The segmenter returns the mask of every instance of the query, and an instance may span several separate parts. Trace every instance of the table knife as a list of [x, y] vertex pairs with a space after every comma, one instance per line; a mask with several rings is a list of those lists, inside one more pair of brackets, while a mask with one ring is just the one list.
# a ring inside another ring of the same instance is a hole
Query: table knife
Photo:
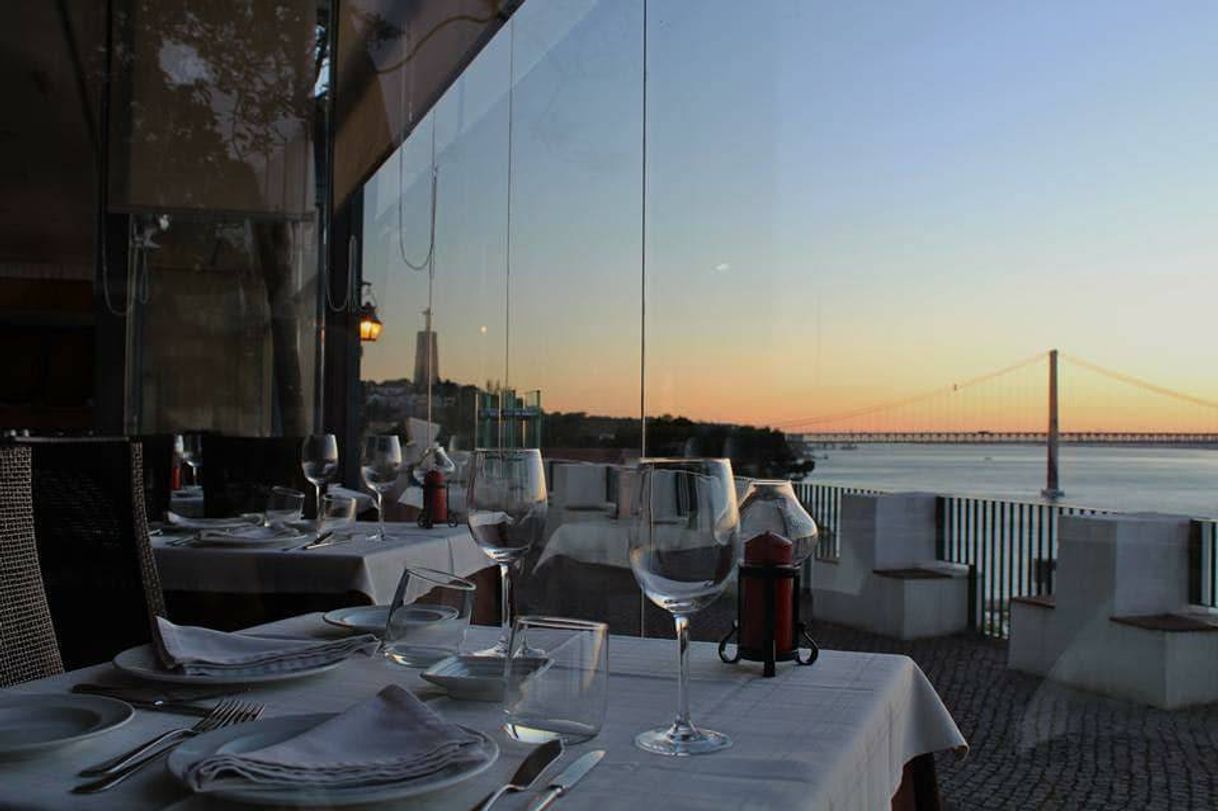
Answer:
[[605, 750], [596, 750], [582, 755], [557, 776], [529, 807], [527, 811], [543, 811], [565, 794], [596, 765], [606, 754]]
[[109, 690], [92, 685], [78, 685], [72, 689], [76, 693], [96, 695], [117, 699], [137, 709], [197, 717], [206, 717], [213, 708], [205, 706], [198, 706], [181, 701], [177, 701], [155, 698], [147, 698], [137, 697], [121, 690]]

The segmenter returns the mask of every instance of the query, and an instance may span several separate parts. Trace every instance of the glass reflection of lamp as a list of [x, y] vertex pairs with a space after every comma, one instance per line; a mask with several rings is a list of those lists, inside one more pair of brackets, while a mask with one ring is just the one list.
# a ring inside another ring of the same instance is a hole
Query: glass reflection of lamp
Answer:
[[372, 283], [365, 280], [362, 284], [366, 291], [366, 298], [358, 310], [359, 320], [359, 335], [361, 342], [374, 342], [378, 340], [383, 328], [383, 324], [378, 316], [375, 296], [372, 291]]

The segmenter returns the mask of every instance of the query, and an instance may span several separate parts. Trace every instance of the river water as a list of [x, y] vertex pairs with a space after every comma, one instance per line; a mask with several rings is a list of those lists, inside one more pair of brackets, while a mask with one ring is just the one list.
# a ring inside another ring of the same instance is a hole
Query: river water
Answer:
[[[1046, 456], [1044, 447], [1027, 445], [863, 444], [853, 450], [817, 449], [816, 469], [807, 481], [872, 487], [892, 491], [923, 491], [943, 494], [985, 496], [1024, 501], [1041, 501], [1040, 492], [1045, 483]], [[1152, 511], [1183, 514], [1193, 517], [1218, 517], [1218, 449], [1111, 446], [1069, 446], [1062, 446], [1060, 456], [1060, 488], [1066, 493], [1059, 503], [1121, 511]]]

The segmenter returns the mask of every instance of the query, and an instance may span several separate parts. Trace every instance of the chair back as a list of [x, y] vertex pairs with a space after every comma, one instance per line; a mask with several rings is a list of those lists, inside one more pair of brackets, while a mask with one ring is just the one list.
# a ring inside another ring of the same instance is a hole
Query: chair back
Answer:
[[204, 492], [204, 513], [210, 517], [226, 517], [242, 513], [264, 511], [271, 491], [276, 486], [292, 487], [308, 494], [313, 488], [304, 477], [300, 462], [301, 437], [237, 437], [206, 433], [203, 438], [201, 475]]
[[30, 449], [24, 447], [11, 446], [0, 448], [0, 687], [61, 673], [63, 668], [40, 571], [33, 519]]
[[152, 617], [165, 614], [163, 597], [148, 534], [141, 444], [122, 438], [62, 440], [28, 440], [32, 453], [34, 518], [40, 566], [64, 666], [72, 669], [108, 660], [123, 649], [151, 641]]

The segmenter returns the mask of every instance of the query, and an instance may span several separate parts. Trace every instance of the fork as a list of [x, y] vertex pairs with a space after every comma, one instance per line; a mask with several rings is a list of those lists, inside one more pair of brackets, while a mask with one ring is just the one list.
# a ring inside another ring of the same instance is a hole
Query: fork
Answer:
[[256, 703], [224, 700], [212, 712], [189, 729], [175, 729], [162, 734], [131, 751], [80, 772], [81, 777], [101, 775], [100, 779], [74, 787], [73, 793], [94, 793], [106, 790], [123, 782], [126, 778], [188, 738], [227, 726], [249, 722], [260, 718], [265, 706]]

